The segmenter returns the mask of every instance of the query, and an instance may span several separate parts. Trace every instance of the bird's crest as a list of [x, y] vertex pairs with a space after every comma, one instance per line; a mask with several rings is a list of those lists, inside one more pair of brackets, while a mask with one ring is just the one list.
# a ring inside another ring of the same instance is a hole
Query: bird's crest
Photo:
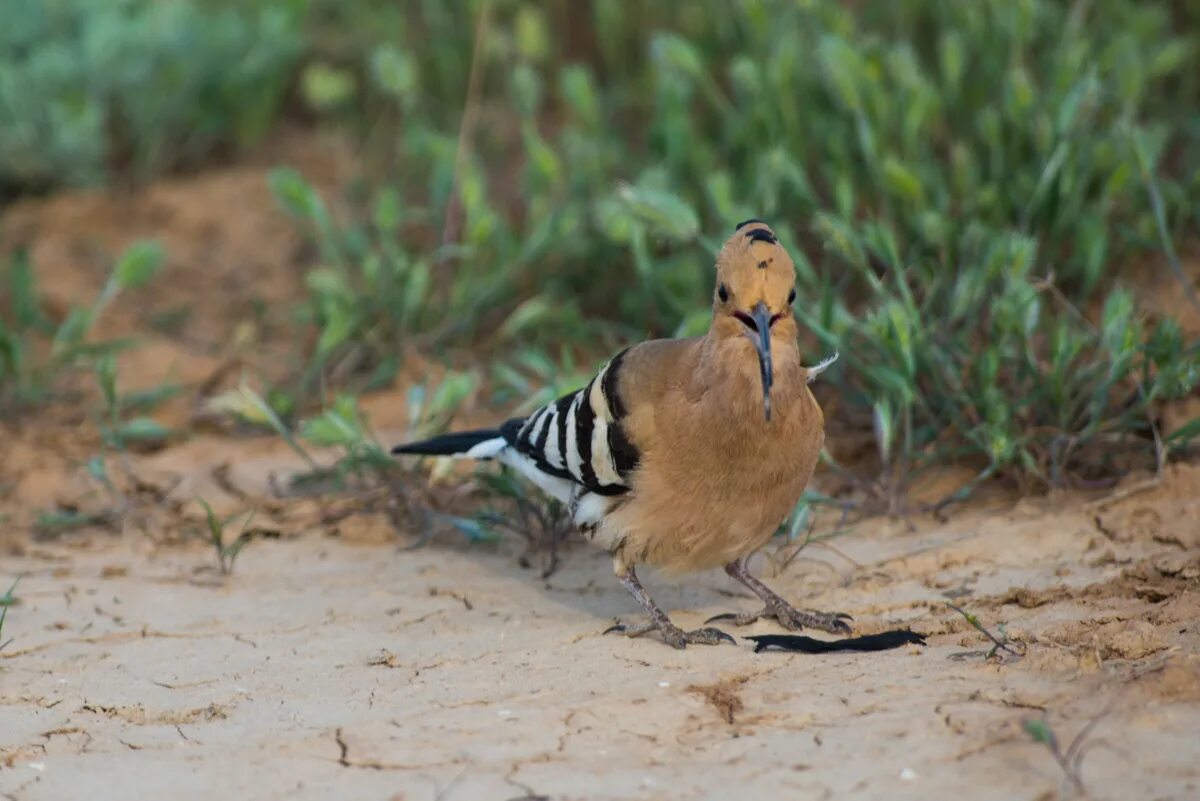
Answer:
[[772, 228], [762, 220], [754, 218], [739, 223], [730, 237], [725, 241], [715, 261], [718, 273], [742, 272], [747, 279], [754, 273], [761, 271], [776, 274], [785, 282], [794, 281], [794, 265]]

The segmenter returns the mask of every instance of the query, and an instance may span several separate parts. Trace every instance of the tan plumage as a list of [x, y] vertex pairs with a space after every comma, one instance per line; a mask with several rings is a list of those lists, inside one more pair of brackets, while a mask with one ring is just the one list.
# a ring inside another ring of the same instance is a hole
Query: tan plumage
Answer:
[[650, 614], [649, 624], [616, 627], [634, 635], [657, 629], [668, 643], [681, 648], [687, 642], [715, 643], [728, 637], [714, 628], [685, 633], [673, 625], [640, 585], [634, 569], [642, 564], [677, 573], [722, 567], [761, 597], [767, 606], [758, 614], [734, 616], [742, 624], [764, 615], [776, 617], [787, 629], [812, 626], [831, 631], [848, 630], [841, 616], [797, 611], [746, 572], [743, 560], [765, 544], [794, 507], [812, 474], [824, 440], [822, 412], [807, 386], [813, 374], [801, 364], [794, 313], [794, 264], [769, 227], [758, 221], [747, 221], [727, 240], [717, 258], [712, 322], [706, 335], [688, 339], [655, 340], [633, 346], [610, 361], [587, 387], [497, 431], [470, 432], [397, 448], [400, 453], [453, 453], [508, 462], [551, 493], [569, 503], [586, 537], [613, 553], [615, 574]]

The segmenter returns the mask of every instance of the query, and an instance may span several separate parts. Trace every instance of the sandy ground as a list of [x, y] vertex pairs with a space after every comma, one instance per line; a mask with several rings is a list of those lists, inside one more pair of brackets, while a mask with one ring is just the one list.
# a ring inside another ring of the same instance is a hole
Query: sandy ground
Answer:
[[[1157, 486], [1141, 490], [1134, 476], [1111, 497], [1002, 498], [957, 510], [948, 522], [867, 519], [829, 543], [808, 545], [772, 585], [801, 605], [854, 614], [858, 634], [906, 626], [927, 635], [929, 644], [880, 653], [817, 656], [753, 651], [748, 642], [675, 652], [658, 641], [601, 634], [614, 618], [637, 613], [602, 554], [575, 545], [549, 580], [519, 565], [520, 542], [468, 546], [451, 531], [412, 551], [412, 533], [336, 499], [274, 499], [267, 478], [301, 468], [282, 442], [204, 425], [194, 417], [202, 395], [283, 367], [298, 348], [286, 326], [314, 256], [265, 190], [265, 166], [297, 162], [327, 192], [346, 178], [339, 149], [311, 140], [264, 162], [171, 179], [134, 194], [82, 193], [22, 204], [0, 220], [0, 242], [28, 245], [52, 318], [96, 296], [116, 252], [138, 236], [156, 236], [168, 249], [168, 265], [154, 285], [119, 299], [102, 321], [100, 335], [139, 338], [119, 362], [122, 392], [178, 381], [186, 392], [153, 413], [179, 434], [163, 451], [109, 460], [123, 493], [115, 499], [89, 480], [83, 466], [99, 449], [94, 406], [62, 403], [0, 426], [0, 593], [21, 576], [0, 640], [0, 799], [251, 798], [508, 799], [895, 798], [1049, 799], [1081, 795], [1050, 750], [1023, 727], [1044, 720], [1064, 751], [1083, 755], [1075, 775], [1093, 799], [1197, 799], [1200, 792], [1200, 466], [1174, 465]], [[682, 626], [755, 604], [728, 579], [713, 573], [672, 583], [650, 574], [648, 588]], [[280, 538], [252, 542], [229, 577], [216, 573], [196, 497], [204, 497], [223, 515], [252, 509]], [[29, 531], [43, 509], [108, 512], [120, 508], [105, 527], [38, 541]], [[397, 438], [406, 421], [403, 377], [391, 392], [363, 400], [378, 431]], [[969, 610], [1018, 653], [987, 659], [990, 643], [947, 603]], [[1195, 415], [1194, 405], [1177, 409], [1178, 422]], [[744, 633], [778, 632], [764, 621]]]
[[[210, 798], [214, 787], [233, 798], [727, 798], [731, 797], [1048, 799], [1074, 792], [1048, 750], [1021, 728], [1025, 719], [1045, 719], [1065, 747], [1090, 724], [1080, 775], [1092, 798], [1186, 799], [1200, 797], [1200, 499], [1200, 468], [1179, 467], [1163, 485], [1101, 508], [1061, 499], [959, 514], [945, 524], [866, 521], [828, 548], [810, 545], [774, 584], [806, 605], [851, 612], [861, 633], [904, 625], [930, 635], [929, 645], [879, 653], [816, 656], [753, 651], [748, 643], [674, 651], [655, 640], [600, 634], [613, 618], [636, 610], [611, 576], [607, 557], [580, 545], [548, 581], [517, 565], [514, 548], [459, 545], [446, 537], [413, 551], [371, 543], [370, 519], [337, 538], [313, 528], [286, 540], [254, 542], [226, 579], [212, 572], [213, 555], [205, 547], [99, 534], [50, 545], [16, 546], [0, 562], [0, 577], [23, 575], [4, 633], [14, 640], [0, 655], [0, 797], [25, 801], [79, 797]], [[753, 606], [726, 578], [707, 574], [679, 584], [650, 579], [659, 599], [687, 627], [723, 610]], [[977, 614], [995, 632], [1002, 623], [1024, 658], [984, 659], [987, 642], [946, 605], [948, 598]], [[754, 634], [777, 630], [761, 621]]]

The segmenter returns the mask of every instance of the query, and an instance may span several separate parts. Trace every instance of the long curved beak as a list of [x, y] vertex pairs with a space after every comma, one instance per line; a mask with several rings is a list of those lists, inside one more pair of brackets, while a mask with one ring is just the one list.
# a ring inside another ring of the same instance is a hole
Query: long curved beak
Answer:
[[760, 372], [762, 380], [764, 410], [765, 420], [770, 422], [772, 410], [770, 392], [773, 382], [773, 368], [771, 348], [771, 331], [772, 315], [765, 303], [760, 301], [752, 310], [750, 317], [753, 321], [756, 329], [757, 336], [750, 335], [755, 346], [760, 365]]

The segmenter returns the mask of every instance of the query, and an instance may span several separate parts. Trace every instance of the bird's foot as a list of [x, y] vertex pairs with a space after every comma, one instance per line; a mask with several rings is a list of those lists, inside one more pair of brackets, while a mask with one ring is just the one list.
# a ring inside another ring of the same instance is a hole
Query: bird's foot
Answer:
[[658, 631], [664, 642], [676, 649], [684, 649], [688, 643], [695, 644], [716, 645], [722, 642], [735, 643], [734, 638], [719, 629], [708, 627], [690, 631], [684, 631], [669, 621], [658, 621], [651, 620], [638, 624], [628, 624], [619, 621], [609, 628], [604, 633], [616, 632], [624, 634], [628, 637], [638, 637], [653, 631]]
[[761, 618], [774, 618], [787, 630], [795, 631], [805, 628], [816, 629], [835, 634], [847, 634], [852, 631], [847, 621], [854, 620], [850, 615], [843, 613], [828, 613], [811, 610], [797, 610], [782, 599], [771, 599], [760, 611], [748, 613], [728, 613], [711, 617], [706, 623], [722, 620], [728, 620], [739, 626], [748, 625]]

